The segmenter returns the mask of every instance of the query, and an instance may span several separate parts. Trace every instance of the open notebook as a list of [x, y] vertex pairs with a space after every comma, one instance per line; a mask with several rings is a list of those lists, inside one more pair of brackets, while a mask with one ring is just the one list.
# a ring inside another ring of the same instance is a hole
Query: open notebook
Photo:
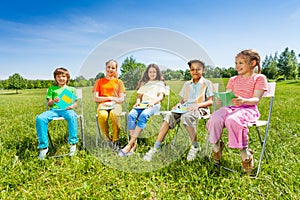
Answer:
[[226, 92], [214, 92], [215, 97], [219, 99], [222, 103], [223, 106], [229, 106], [233, 105], [232, 100], [233, 98], [237, 98], [236, 97], [232, 91], [228, 91]]

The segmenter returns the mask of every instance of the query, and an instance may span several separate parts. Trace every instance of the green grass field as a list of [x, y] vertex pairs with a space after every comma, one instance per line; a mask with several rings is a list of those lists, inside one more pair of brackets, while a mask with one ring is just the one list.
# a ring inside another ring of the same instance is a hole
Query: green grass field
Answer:
[[[207, 158], [199, 157], [194, 162], [186, 162], [186, 151], [176, 160], [157, 170], [140, 173], [125, 171], [121, 161], [119, 166], [112, 167], [108, 160], [104, 161], [103, 154], [97, 156], [89, 151], [79, 150], [77, 156], [71, 157], [49, 158], [43, 161], [38, 160], [37, 139], [35, 127], [35, 117], [45, 110], [45, 95], [46, 89], [40, 90], [23, 90], [17, 95], [12, 91], [0, 90], [0, 199], [300, 199], [300, 172], [299, 167], [300, 141], [299, 137], [300, 123], [300, 81], [288, 81], [277, 83], [273, 113], [267, 147], [269, 154], [269, 163], [263, 162], [261, 174], [256, 179], [236, 173], [229, 172], [214, 166]], [[91, 97], [91, 88], [84, 88], [84, 103], [85, 131], [87, 135], [95, 131], [95, 105]], [[57, 151], [49, 151], [52, 155], [68, 152], [64, 122], [50, 122], [54, 142], [57, 147]], [[236, 152], [230, 150], [224, 153], [223, 163], [240, 171], [240, 159]], [[155, 137], [148, 139], [141, 139], [137, 152], [145, 152], [155, 142]], [[167, 82], [171, 87], [171, 106], [176, 102], [176, 95], [181, 87], [180, 82]], [[128, 164], [128, 160], [132, 162], [132, 167], [144, 165], [141, 160], [134, 155], [133, 158], [120, 158], [114, 155], [112, 158], [123, 160], [124, 165]], [[264, 118], [267, 107], [267, 102], [263, 100], [260, 105], [260, 110]], [[205, 135], [204, 125], [199, 122], [199, 137]], [[255, 152], [259, 149], [254, 140], [249, 145]], [[255, 130], [250, 128], [250, 138], [255, 138]], [[259, 156], [257, 152], [255, 156], [256, 162]], [[219, 80], [212, 80], [216, 82], [223, 83]], [[166, 106], [165, 99], [162, 107]], [[172, 140], [170, 135], [167, 140]], [[132, 95], [129, 91], [128, 97]], [[93, 141], [92, 135], [89, 139]]]

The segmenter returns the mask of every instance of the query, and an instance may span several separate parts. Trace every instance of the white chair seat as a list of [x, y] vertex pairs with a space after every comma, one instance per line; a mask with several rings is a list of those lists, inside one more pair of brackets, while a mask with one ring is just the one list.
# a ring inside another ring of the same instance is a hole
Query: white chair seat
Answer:
[[248, 126], [263, 126], [267, 125], [268, 121], [261, 120], [257, 120], [259, 121], [253, 122], [248, 123]]

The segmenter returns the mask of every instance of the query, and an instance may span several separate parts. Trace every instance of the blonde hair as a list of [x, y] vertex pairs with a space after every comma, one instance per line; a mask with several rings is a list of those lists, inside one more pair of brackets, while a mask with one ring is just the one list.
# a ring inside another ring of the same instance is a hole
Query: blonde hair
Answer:
[[116, 60], [112, 59], [108, 60], [105, 64], [106, 68], [111, 62], [114, 62], [116, 65], [116, 69], [115, 78], [118, 78], [118, 71], [117, 73], [118, 68], [118, 64]]
[[236, 57], [241, 57], [248, 63], [246, 64], [251, 64], [251, 63], [254, 59], [256, 62], [256, 66], [255, 64], [254, 69], [257, 65], [258, 68], [257, 73], [260, 73], [261, 69], [260, 64], [260, 56], [258, 52], [256, 50], [252, 49], [246, 49], [248, 50], [244, 50], [237, 54]]
[[68, 70], [62, 67], [58, 68], [56, 68], [53, 74], [54, 76], [55, 84], [58, 85], [57, 81], [56, 80], [56, 76], [62, 74], [66, 75], [67, 79], [66, 85], [67, 84], [68, 86], [70, 79], [70, 75]]

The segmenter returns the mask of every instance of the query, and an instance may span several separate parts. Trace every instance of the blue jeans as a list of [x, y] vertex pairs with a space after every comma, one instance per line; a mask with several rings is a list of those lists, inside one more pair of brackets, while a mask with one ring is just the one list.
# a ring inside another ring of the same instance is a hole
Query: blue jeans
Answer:
[[63, 117], [68, 123], [68, 134], [69, 132], [68, 139], [68, 143], [71, 144], [75, 144], [78, 142], [77, 131], [78, 121], [78, 117], [74, 110], [51, 109], [46, 111], [42, 113], [36, 117], [36, 127], [39, 144], [38, 145], [38, 149], [46, 148], [49, 146], [48, 141], [48, 123], [55, 117]]
[[160, 104], [157, 104], [152, 107], [153, 108], [141, 109], [133, 109], [129, 112], [127, 120], [127, 126], [129, 130], [134, 130], [136, 126], [141, 127], [139, 128], [144, 129], [149, 118], [153, 115], [160, 110]]

